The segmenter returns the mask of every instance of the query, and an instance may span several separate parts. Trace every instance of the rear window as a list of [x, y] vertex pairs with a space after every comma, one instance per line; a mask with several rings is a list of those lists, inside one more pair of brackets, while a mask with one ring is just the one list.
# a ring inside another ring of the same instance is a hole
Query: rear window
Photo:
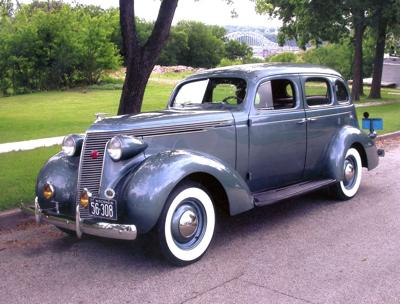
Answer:
[[328, 80], [321, 78], [308, 78], [305, 83], [305, 92], [307, 105], [311, 107], [315, 107], [332, 104], [332, 100], [330, 90], [330, 86]]
[[335, 83], [335, 90], [336, 98], [339, 103], [348, 103], [350, 99], [349, 96], [349, 94], [345, 85], [342, 81], [338, 80]]
[[255, 107], [258, 109], [267, 109], [274, 110], [295, 108], [296, 104], [295, 88], [293, 83], [289, 80], [285, 79], [276, 79], [269, 81], [265, 82], [260, 85], [257, 91], [255, 102]]

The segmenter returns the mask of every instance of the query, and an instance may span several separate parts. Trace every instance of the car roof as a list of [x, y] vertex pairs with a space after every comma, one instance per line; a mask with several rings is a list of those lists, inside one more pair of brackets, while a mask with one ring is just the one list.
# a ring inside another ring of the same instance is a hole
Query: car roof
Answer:
[[263, 78], [269, 76], [287, 74], [328, 74], [341, 77], [341, 75], [336, 71], [330, 68], [318, 65], [306, 64], [280, 63], [262, 63], [260, 64], [246, 64], [217, 68], [201, 71], [186, 78], [187, 80], [191, 80], [200, 78], [219, 77], [236, 77], [248, 79], [259, 78]]

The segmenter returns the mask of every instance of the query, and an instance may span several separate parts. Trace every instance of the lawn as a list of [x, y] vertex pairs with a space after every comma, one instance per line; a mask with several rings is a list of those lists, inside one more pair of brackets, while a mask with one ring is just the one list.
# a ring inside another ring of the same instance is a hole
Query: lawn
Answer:
[[61, 150], [59, 146], [48, 148], [42, 148], [28, 151], [0, 154], [0, 187], [2, 195], [0, 197], [0, 211], [3, 210], [17, 207], [21, 203], [32, 203], [35, 195], [34, 195], [36, 178], [40, 169], [48, 158]]
[[394, 103], [396, 104], [391, 104], [376, 106], [367, 107], [363, 107], [357, 108], [357, 116], [361, 127], [361, 121], [364, 112], [369, 112], [371, 118], [383, 118], [383, 125], [384, 129], [381, 131], [377, 131], [378, 134], [388, 133], [400, 130], [400, 103]]
[[363, 92], [367, 95], [361, 97], [361, 103], [368, 102], [376, 101], [378, 102], [382, 101], [383, 102], [400, 101], [400, 90], [398, 89], [384, 88], [381, 89], [381, 99], [372, 99], [368, 98], [368, 96], [370, 89], [369, 87], [365, 87]]
[[[93, 122], [95, 118], [94, 114], [100, 112], [115, 114], [117, 111], [121, 90], [108, 90], [76, 89], [76, 90], [45, 92], [14, 96], [0, 98], [0, 143], [33, 139], [56, 136], [61, 136], [70, 133], [77, 133], [82, 132]], [[165, 108], [170, 94], [174, 86], [173, 84], [160, 83], [151, 81], [148, 85], [146, 91], [143, 104], [143, 111], [159, 110]]]

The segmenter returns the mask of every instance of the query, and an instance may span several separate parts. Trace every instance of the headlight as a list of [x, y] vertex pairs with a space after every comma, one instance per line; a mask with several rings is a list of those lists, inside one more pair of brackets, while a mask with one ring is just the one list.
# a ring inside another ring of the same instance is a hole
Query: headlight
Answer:
[[121, 159], [122, 153], [122, 145], [121, 141], [118, 136], [114, 136], [110, 141], [107, 148], [107, 151], [111, 158], [115, 161], [117, 161]]
[[62, 151], [68, 156], [74, 156], [79, 155], [81, 150], [83, 141], [83, 137], [79, 135], [73, 134], [64, 137], [62, 144]]
[[132, 136], [121, 135], [117, 135], [110, 140], [107, 146], [107, 151], [110, 157], [115, 161], [123, 160], [134, 156], [142, 152], [147, 148], [147, 144], [139, 139]]

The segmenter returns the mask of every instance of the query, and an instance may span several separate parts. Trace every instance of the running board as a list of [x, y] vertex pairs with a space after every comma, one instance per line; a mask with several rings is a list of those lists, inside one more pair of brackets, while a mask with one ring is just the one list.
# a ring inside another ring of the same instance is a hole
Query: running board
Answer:
[[325, 179], [327, 180], [309, 181], [300, 183], [292, 185], [282, 188], [270, 190], [263, 192], [255, 193], [254, 198], [255, 206], [262, 206], [267, 205], [286, 199], [319, 189], [329, 185], [335, 183], [336, 181], [332, 179]]

